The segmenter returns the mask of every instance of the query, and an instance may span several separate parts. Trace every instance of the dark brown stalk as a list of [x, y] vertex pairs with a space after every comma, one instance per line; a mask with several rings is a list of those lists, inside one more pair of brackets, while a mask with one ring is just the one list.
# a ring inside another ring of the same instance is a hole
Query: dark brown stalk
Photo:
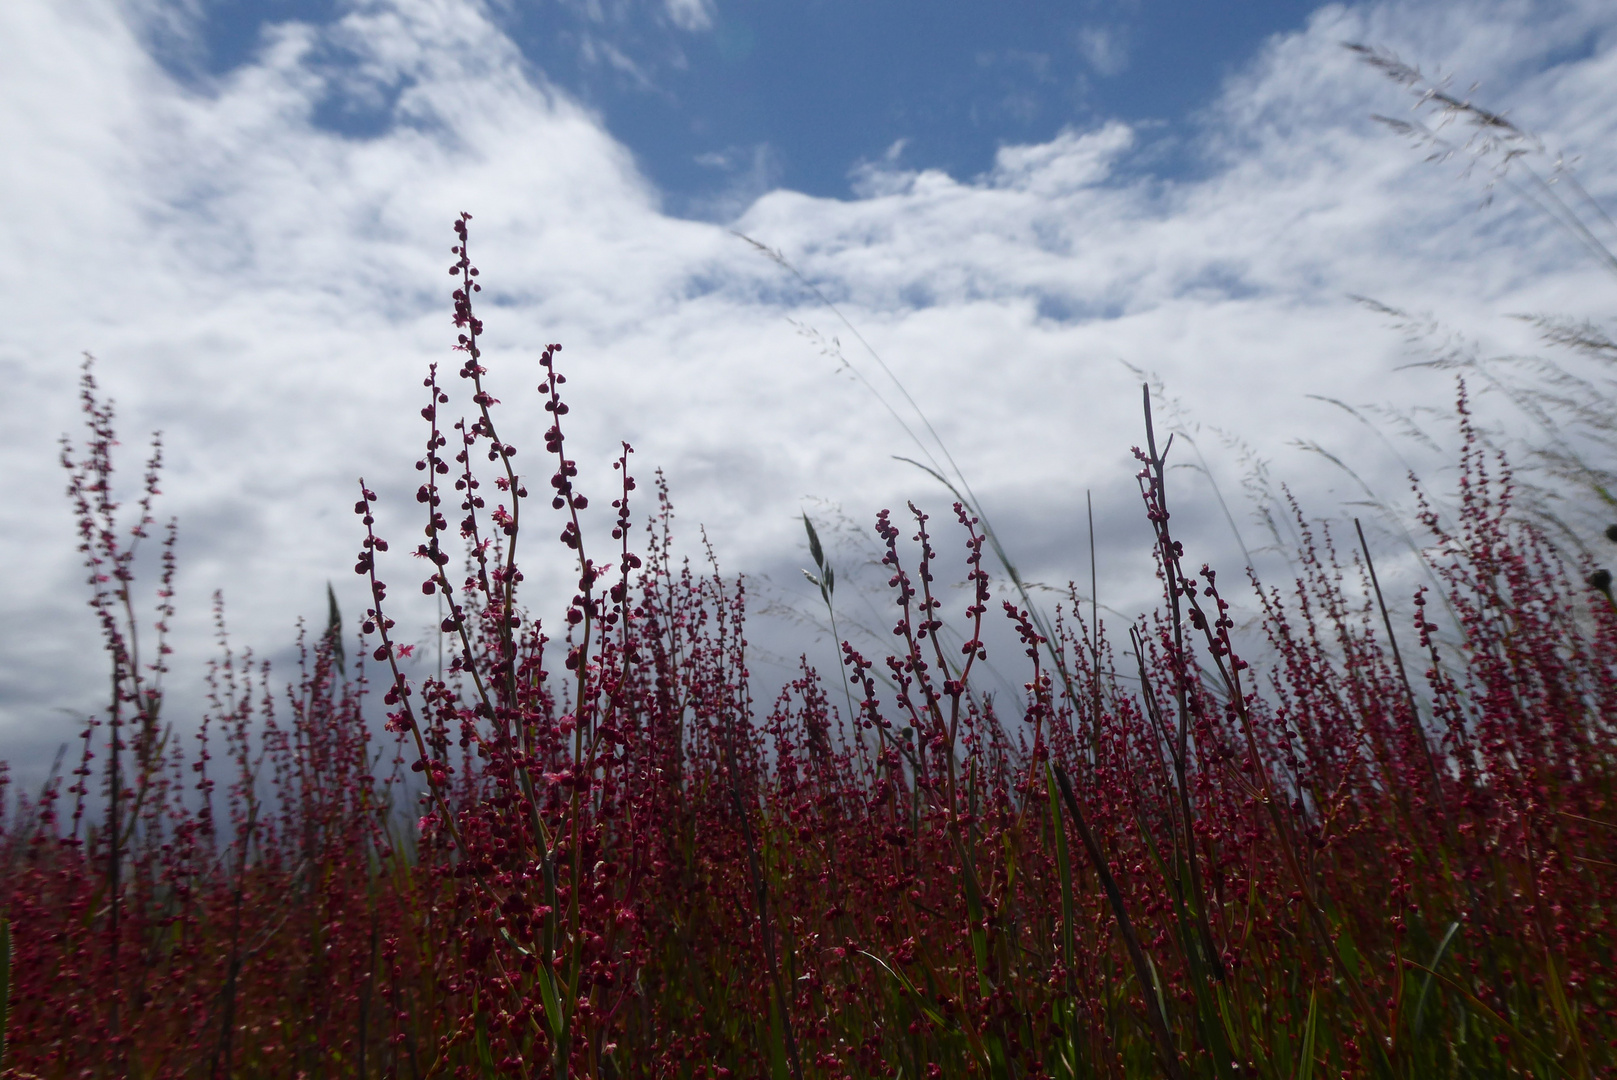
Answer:
[[1058, 763], [1054, 769], [1065, 805], [1078, 831], [1116, 917], [1121, 935], [1141, 985], [1146, 1004], [1148, 1022], [1155, 1040], [1164, 1072], [1172, 1080], [1180, 1080], [1183, 1076], [1171, 1035], [1161, 1008], [1160, 992], [1131, 921], [1121, 892], [1109, 868], [1108, 863], [1077, 802], [1065, 770]]
[[1098, 579], [1092, 493], [1086, 490], [1086, 505], [1088, 520], [1091, 588], [1092, 624], [1090, 631], [1090, 645], [1092, 669], [1092, 708], [1090, 741], [1091, 765], [1098, 763], [1100, 739], [1099, 731], [1101, 711], [1100, 656], [1100, 615], [1098, 599]]
[[370, 959], [365, 981], [360, 992], [359, 1011], [357, 1064], [357, 1076], [363, 1080], [367, 1073], [367, 1056], [368, 1024], [370, 1005], [375, 979], [375, 971], [378, 960], [378, 929], [375, 904], [377, 898], [373, 895], [370, 915], [371, 921], [369, 944], [370, 948]]
[[1411, 731], [1425, 757], [1431, 782], [1434, 802], [1446, 823], [1448, 819], [1442, 791], [1439, 770], [1421, 722], [1416, 697], [1407, 674], [1406, 669], [1360, 521], [1355, 517], [1354, 523], [1390, 647], [1409, 709]]
[[1186, 688], [1189, 678], [1187, 655], [1183, 641], [1183, 617], [1180, 595], [1185, 592], [1194, 604], [1194, 595], [1187, 590], [1181, 577], [1176, 547], [1170, 533], [1165, 480], [1165, 457], [1168, 447], [1159, 455], [1156, 447], [1149, 385], [1141, 387], [1147, 440], [1148, 483], [1152, 494], [1155, 530], [1169, 599], [1174, 639], [1173, 664], [1178, 727], [1173, 753], [1178, 800], [1187, 842], [1187, 865], [1190, 876], [1198, 933], [1205, 959], [1217, 981], [1225, 982], [1227, 975], [1220, 952], [1216, 947], [1206, 913], [1206, 892], [1196, 855], [1194, 843], [1195, 830], [1188, 790], [1186, 767], [1188, 751], [1189, 713]]
[[210, 1065], [210, 1078], [229, 1077], [231, 1068], [237, 985], [242, 963], [240, 944], [242, 915], [248, 850], [257, 819], [258, 805], [255, 799], [250, 808], [239, 857], [236, 883], [233, 896], [233, 915], [230, 957], [225, 986], [222, 991], [222, 1014], [219, 1041]]
[[751, 817], [743, 800], [740, 786], [738, 757], [735, 751], [733, 720], [727, 720], [725, 726], [725, 753], [732, 807], [742, 826], [748, 857], [748, 871], [753, 890], [757, 916], [761, 930], [769, 979], [776, 999], [793, 1080], [803, 1080], [803, 1072], [787, 999], [781, 982], [773, 930], [768, 904], [768, 887], [762, 871]]
[[[119, 971], [121, 884], [121, 833], [119, 813], [122, 796], [120, 780], [121, 743], [119, 737], [121, 725], [121, 689], [118, 662], [122, 657], [121, 652], [115, 652], [112, 712], [110, 721], [108, 826], [109, 830], [108, 876], [110, 909], [109, 918], [109, 962], [114, 973]], [[120, 1016], [118, 995], [116, 989], [109, 999], [109, 1033], [116, 1047], [120, 1033]]]
[[1184, 593], [1193, 611], [1195, 624], [1199, 627], [1239, 723], [1247, 746], [1248, 760], [1258, 779], [1258, 787], [1240, 781], [1271, 821], [1278, 843], [1280, 856], [1301, 896], [1304, 908], [1321, 947], [1337, 969], [1359, 1015], [1370, 1030], [1374, 1057], [1390, 1069], [1389, 1047], [1393, 1047], [1361, 982], [1344, 960], [1331, 933], [1324, 911], [1304, 870], [1288, 827], [1273, 792], [1268, 771], [1257, 745], [1254, 724], [1238, 677], [1244, 663], [1236, 658], [1228, 633], [1228, 620], [1208, 619], [1191, 588]]
[[[1129, 630], [1137, 662], [1137, 669], [1141, 685], [1141, 703], [1154, 731], [1168, 749], [1169, 764], [1174, 772], [1169, 776], [1167, 766], [1162, 767], [1164, 783], [1175, 787], [1176, 804], [1174, 808], [1183, 819], [1184, 847], [1187, 859], [1195, 860], [1193, 825], [1189, 808], [1184, 760], [1178, 756], [1172, 736], [1164, 719], [1147, 672], [1144, 641], [1135, 627], [1131, 626]], [[1171, 810], [1168, 816], [1176, 858], [1180, 850], [1179, 823]]]

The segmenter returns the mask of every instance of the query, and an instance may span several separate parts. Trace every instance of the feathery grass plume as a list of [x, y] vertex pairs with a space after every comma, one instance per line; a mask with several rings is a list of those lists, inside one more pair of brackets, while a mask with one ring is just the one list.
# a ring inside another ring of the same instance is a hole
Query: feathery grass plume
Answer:
[[[1357, 298], [1392, 319], [1413, 340], [1450, 339], [1435, 346], [1433, 358], [1412, 366], [1464, 373], [1477, 379], [1537, 430], [1535, 439], [1514, 441], [1515, 456], [1531, 470], [1518, 478], [1518, 499], [1523, 511], [1560, 536], [1571, 553], [1591, 555], [1586, 539], [1617, 504], [1617, 474], [1609, 463], [1617, 458], [1617, 379], [1611, 372], [1617, 351], [1608, 332], [1590, 321], [1543, 314], [1515, 316], [1534, 326], [1544, 344], [1585, 361], [1587, 372], [1542, 356], [1482, 358], [1475, 349], [1433, 323], [1377, 301]], [[1450, 79], [1433, 79], [1392, 52], [1358, 43], [1344, 43], [1361, 61], [1414, 94], [1412, 110], [1433, 120], [1373, 117], [1428, 152], [1427, 161], [1442, 163], [1461, 156], [1468, 172], [1479, 165], [1488, 169], [1487, 200], [1500, 184], [1541, 212], [1607, 271], [1617, 275], [1617, 222], [1579, 180], [1564, 153], [1552, 153], [1540, 137], [1503, 114], [1452, 92]], [[1462, 140], [1448, 134], [1456, 125], [1469, 131]]]
[[[1451, 92], [1449, 79], [1432, 80], [1414, 65], [1404, 62], [1394, 52], [1357, 43], [1342, 43], [1362, 61], [1412, 92], [1417, 100], [1411, 110], [1436, 116], [1433, 124], [1378, 115], [1372, 118], [1430, 151], [1428, 161], [1445, 162], [1457, 156], [1468, 157], [1467, 169], [1482, 163], [1489, 168], [1488, 199], [1495, 184], [1503, 184], [1554, 221], [1606, 270], [1617, 275], [1617, 253], [1611, 249], [1617, 238], [1617, 223], [1579, 181], [1561, 153], [1553, 156], [1546, 171], [1535, 161], [1552, 157], [1543, 141], [1534, 133], [1518, 126], [1508, 117]], [[1458, 142], [1446, 135], [1446, 129], [1458, 122], [1471, 129], [1467, 138]], [[1614, 239], [1601, 239], [1599, 232], [1604, 231]], [[1569, 200], [1561, 192], [1572, 192]]]

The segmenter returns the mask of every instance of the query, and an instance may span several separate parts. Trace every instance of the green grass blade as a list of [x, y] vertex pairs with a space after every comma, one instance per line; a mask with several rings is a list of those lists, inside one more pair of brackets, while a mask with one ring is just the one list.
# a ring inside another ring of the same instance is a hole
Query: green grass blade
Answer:
[[547, 1021], [552, 1036], [559, 1044], [563, 1031], [563, 1018], [552, 975], [547, 964], [541, 962], [536, 969], [536, 976]]
[[783, 1035], [780, 1010], [776, 1002], [772, 997], [770, 1007], [769, 1041], [772, 1080], [789, 1080], [790, 1074]]
[[[1487, 1021], [1518, 1045], [1544, 1062], [1555, 1074], [1568, 1077], [1572, 1075], [1560, 1062], [1559, 1057], [1526, 1036], [1513, 1024], [1481, 1000], [1463, 984], [1432, 969], [1422, 968], [1464, 999], [1469, 1006], [1471, 1014]], [[1406, 958], [1405, 963], [1421, 969], [1419, 964]]]
[[944, 1031], [951, 1031], [955, 1026], [947, 1022], [938, 1010], [931, 1006], [919, 991], [903, 973], [892, 967], [876, 955], [864, 950], [859, 950], [860, 954], [874, 962], [894, 980], [910, 997], [917, 1007], [933, 1025]]
[[1565, 1029], [1579, 1067], [1579, 1074], [1585, 1077], [1589, 1075], [1588, 1063], [1576, 1021], [1564, 992], [1553, 956], [1546, 950], [1546, 989], [1557, 1019]]
[[[992, 987], [988, 978], [988, 959], [987, 936], [982, 927], [984, 915], [979, 885], [970, 865], [963, 865], [962, 880], [970, 923], [970, 935], [976, 968], [979, 991], [985, 999], [992, 993]], [[970, 853], [962, 851], [962, 860]]]
[[484, 1021], [481, 1015], [477, 1019], [476, 1034], [476, 1051], [483, 1077], [496, 1078], [497, 1074], [491, 1052]]
[[1293, 1080], [1311, 1080], [1314, 1071], [1318, 1022], [1318, 993], [1316, 988], [1310, 991], [1310, 1001], [1300, 1053]]
[[1422, 986], [1412, 1027], [1413, 1033], [1417, 1038], [1422, 1034], [1424, 1013], [1433, 982], [1435, 973], [1461, 925], [1457, 920], [1450, 924], [1432, 960]]

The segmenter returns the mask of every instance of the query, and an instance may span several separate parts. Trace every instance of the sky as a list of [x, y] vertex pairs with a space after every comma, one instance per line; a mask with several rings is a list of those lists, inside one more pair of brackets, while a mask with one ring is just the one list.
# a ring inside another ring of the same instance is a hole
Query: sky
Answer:
[[[423, 374], [433, 361], [456, 367], [446, 273], [455, 214], [470, 211], [493, 387], [513, 443], [540, 456], [537, 354], [559, 341], [583, 490], [602, 493], [619, 440], [634, 444], [637, 474], [666, 471], [689, 552], [705, 529], [725, 572], [750, 579], [760, 680], [780, 677], [798, 651], [830, 653], [811, 625], [802, 512], [822, 523], [853, 614], [880, 623], [879, 583], [862, 563], [875, 510], [915, 500], [946, 522], [949, 497], [913, 465], [914, 400], [970, 482], [1027, 577], [1056, 585], [1088, 575], [1087, 497], [1094, 500], [1102, 602], [1125, 617], [1149, 600], [1149, 563], [1129, 447], [1140, 441], [1140, 381], [1159, 386], [1158, 423], [1182, 434], [1179, 513], [1209, 559], [1237, 573], [1264, 541], [1244, 492], [1284, 482], [1312, 514], [1341, 517], [1369, 489], [1396, 499], [1419, 441], [1385, 440], [1325, 398], [1434, 418], [1455, 392], [1447, 376], [1412, 366], [1424, 347], [1362, 296], [1411, 312], [1436, 346], [1505, 355], [1535, 347], [1520, 312], [1608, 319], [1614, 279], [1512, 187], [1529, 165], [1550, 178], [1559, 159], [1609, 208], [1617, 199], [1617, 10], [1593, 0], [1204, 4], [1111, 0], [1065, 5], [726, 0], [243, 0], [9, 0], [0, 14], [0, 550], [7, 586], [0, 594], [0, 753], [29, 776], [97, 702], [104, 673], [57, 457], [60, 436], [78, 437], [76, 382], [83, 352], [118, 409], [123, 479], [134, 485], [149, 431], [163, 431], [167, 469], [160, 511], [180, 521], [175, 700], [194, 704], [219, 589], [235, 643], [285, 664], [298, 617], [323, 623], [328, 580], [349, 615], [365, 605], [352, 565], [358, 477], [381, 495], [381, 530], [412, 547]], [[1439, 161], [1373, 117], [1418, 118], [1415, 98], [1341, 48], [1349, 40], [1388, 50], [1539, 135], [1543, 144], [1502, 180], [1463, 124], [1442, 129], [1457, 152]], [[534, 549], [529, 597], [543, 616], [568, 576], [562, 550]], [[1433, 420], [1435, 476], [1453, 441]], [[400, 622], [432, 619], [403, 595]]]
[[[1064, 128], [1116, 121], [1153, 124], [1180, 122], [1216, 94], [1221, 81], [1275, 33], [1301, 29], [1313, 8], [1305, 3], [1192, 4], [1159, 0], [1093, 0], [1071, 5], [1007, 4], [990, 11], [979, 3], [827, 0], [782, 5], [760, 1], [561, 2], [491, 4], [487, 15], [537, 72], [598, 115], [606, 129], [629, 149], [671, 213], [721, 221], [776, 186], [826, 198], [850, 196], [850, 166], [883, 160], [970, 177], [991, 168], [1000, 145], [1045, 142]], [[196, 88], [251, 61], [267, 25], [294, 19], [329, 23], [343, 7], [332, 0], [254, 0], [202, 7], [179, 27], [158, 23], [145, 37], [168, 73]], [[402, 83], [382, 80], [371, 95], [328, 95], [315, 110], [314, 122], [336, 133], [364, 137], [387, 130]], [[338, 44], [322, 50], [326, 64], [352, 63], [353, 51]]]

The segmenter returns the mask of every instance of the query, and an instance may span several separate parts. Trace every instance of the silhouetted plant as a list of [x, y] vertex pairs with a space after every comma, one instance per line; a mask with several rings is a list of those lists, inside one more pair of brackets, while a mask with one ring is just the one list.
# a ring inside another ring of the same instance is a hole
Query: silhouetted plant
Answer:
[[[466, 418], [433, 368], [424, 381], [419, 588], [443, 599], [448, 668], [417, 678], [388, 614], [389, 541], [377, 533], [377, 493], [360, 483], [365, 646], [346, 671], [335, 616], [285, 690], [224, 638], [192, 749], [161, 716], [160, 661], [143, 661], [112, 489], [112, 415], [85, 372], [90, 455], [67, 460], [113, 676], [108, 709], [88, 726], [66, 821], [55, 785], [0, 825], [0, 913], [12, 929], [7, 1072], [20, 1076], [893, 1077], [1598, 1076], [1617, 1069], [1616, 951], [1617, 611], [1570, 614], [1588, 596], [1535, 525], [1514, 519], [1509, 466], [1483, 444], [1461, 388], [1457, 515], [1420, 515], [1461, 649], [1439, 643], [1429, 589], [1414, 596], [1420, 660], [1406, 668], [1363, 534], [1352, 556], [1299, 514], [1298, 580], [1255, 589], [1267, 654], [1247, 657], [1232, 634], [1227, 583], [1193, 556], [1170, 511], [1166, 459], [1147, 406], [1138, 477], [1163, 599], [1117, 634], [1070, 597], [1047, 618], [995, 596], [982, 560], [993, 539], [965, 498], [953, 504], [947, 542], [917, 505], [875, 522], [897, 610], [888, 656], [838, 643], [851, 695], [839, 711], [809, 661], [770, 704], [752, 699], [744, 583], [674, 557], [670, 498], [660, 477], [637, 544], [629, 445], [618, 454], [610, 542], [586, 534], [555, 344], [539, 360], [552, 525], [495, 421], [465, 215], [456, 221], [455, 310]], [[549, 527], [575, 579], [571, 599], [548, 629], [518, 598], [533, 529]], [[1007, 617], [1026, 655], [1020, 700], [979, 689], [989, 615]], [[366, 724], [377, 669], [389, 743]], [[150, 526], [158, 463], [153, 457], [138, 531]], [[170, 617], [165, 560], [156, 633]]]

